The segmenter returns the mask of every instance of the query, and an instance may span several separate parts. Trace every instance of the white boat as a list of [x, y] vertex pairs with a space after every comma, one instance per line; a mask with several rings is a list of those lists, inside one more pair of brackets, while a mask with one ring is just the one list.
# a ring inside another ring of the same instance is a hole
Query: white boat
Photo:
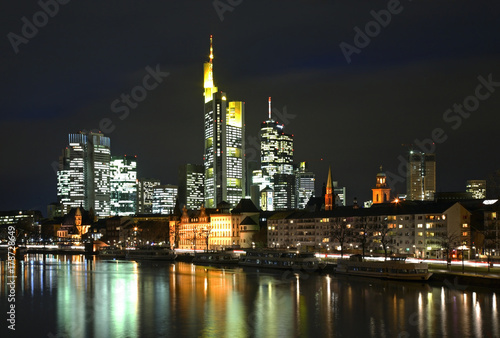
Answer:
[[247, 250], [245, 255], [240, 256], [239, 266], [254, 267], [260, 267], [278, 269], [301, 269], [309, 271], [318, 270], [322, 270], [326, 265], [319, 260], [313, 253], [307, 253], [295, 251], [283, 250], [276, 250], [269, 249], [265, 250]]
[[173, 261], [177, 256], [173, 250], [166, 248], [142, 248], [140, 249], [126, 250], [126, 259], [131, 260], [156, 260]]
[[428, 265], [425, 263], [405, 263], [404, 259], [393, 259], [386, 261], [363, 261], [361, 255], [354, 255], [347, 259], [339, 259], [334, 273], [356, 276], [371, 277], [387, 279], [414, 281], [425, 281], [429, 279], [432, 274], [428, 270]]
[[220, 251], [218, 252], [212, 252], [196, 253], [194, 258], [192, 262], [195, 264], [204, 265], [225, 265], [238, 264], [239, 260], [238, 256], [232, 252]]

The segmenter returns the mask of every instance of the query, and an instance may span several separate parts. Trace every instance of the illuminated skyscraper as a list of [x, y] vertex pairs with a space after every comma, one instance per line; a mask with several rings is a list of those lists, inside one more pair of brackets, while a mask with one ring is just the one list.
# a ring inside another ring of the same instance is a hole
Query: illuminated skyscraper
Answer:
[[473, 198], [476, 199], [485, 199], [486, 197], [486, 180], [467, 180], [466, 185], [466, 192], [467, 192], [471, 193]]
[[293, 135], [287, 134], [284, 133], [284, 125], [272, 119], [271, 101], [271, 97], [269, 97], [269, 102], [268, 119], [261, 124], [261, 129], [260, 133], [261, 139], [261, 166], [263, 177], [268, 177], [272, 178], [275, 174], [293, 174]]
[[434, 195], [436, 191], [436, 165], [435, 154], [424, 153], [417, 151], [410, 151], [407, 169], [407, 200], [418, 200], [423, 201], [430, 200], [434, 200]]
[[[282, 196], [285, 190], [290, 192], [291, 195], [295, 196], [295, 188], [289, 189], [291, 185], [287, 184], [288, 189], [283, 190], [281, 186], [279, 194], [275, 189], [275, 175], [294, 175], [293, 162], [293, 135], [284, 133], [284, 125], [272, 119], [271, 99], [269, 96], [269, 101], [268, 120], [262, 122], [260, 134], [261, 138], [261, 170], [254, 170], [253, 184], [259, 185], [260, 190], [269, 187], [275, 191], [274, 201], [281, 200], [279, 208], [283, 207], [282, 202], [291, 198], [293, 202], [291, 207], [294, 207], [295, 201], [295, 197], [289, 196]], [[289, 179], [284, 180], [284, 176], [279, 176], [280, 185]], [[293, 182], [292, 186], [295, 186], [295, 182]]]
[[204, 192], [205, 208], [215, 208], [222, 200], [235, 206], [245, 194], [245, 178], [244, 141], [245, 137], [244, 130], [244, 124], [245, 106], [244, 102], [238, 101], [227, 102], [226, 94], [218, 89], [214, 84], [213, 67], [213, 48], [211, 35], [210, 40], [210, 52], [209, 61], [204, 63], [204, 95], [205, 99], [204, 116], [204, 167], [205, 173]]
[[57, 174], [58, 180], [57, 184], [59, 201], [63, 206], [63, 211], [68, 213], [71, 208], [83, 206], [87, 210], [93, 209], [95, 214], [99, 217], [106, 217], [110, 215], [110, 139], [101, 133], [88, 132], [88, 133], [81, 132], [77, 134], [69, 134], [69, 144], [64, 150], [59, 162], [59, 169]]
[[153, 213], [153, 191], [155, 187], [160, 185], [160, 179], [142, 178], [137, 181], [137, 213], [144, 214], [148, 214]]
[[111, 156], [110, 171], [111, 199], [111, 215], [126, 216], [135, 214], [137, 211], [137, 163], [136, 156]]
[[172, 214], [175, 207], [177, 197], [178, 187], [173, 185], [160, 185], [154, 187], [153, 192], [153, 214]]
[[178, 196], [181, 209], [184, 205], [189, 210], [199, 209], [204, 202], [204, 190], [203, 186], [204, 178], [204, 169], [203, 165], [189, 164], [179, 166], [179, 185]]
[[285, 174], [276, 174], [273, 176], [274, 194], [274, 210], [289, 210], [295, 208], [295, 175]]
[[310, 198], [315, 196], [315, 173], [308, 171], [306, 162], [301, 162], [295, 172], [295, 177], [296, 181], [295, 188], [295, 196], [296, 200], [295, 207], [299, 209], [305, 209], [306, 206]]

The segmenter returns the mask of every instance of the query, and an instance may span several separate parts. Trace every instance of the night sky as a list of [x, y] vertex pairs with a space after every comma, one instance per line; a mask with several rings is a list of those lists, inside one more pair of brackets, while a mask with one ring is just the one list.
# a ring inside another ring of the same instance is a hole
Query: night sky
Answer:
[[[203, 141], [203, 64], [208, 58], [210, 33], [214, 36], [214, 69], [216, 86], [227, 93], [228, 99], [246, 101], [246, 138], [258, 136], [260, 124], [267, 116], [268, 96], [281, 116], [272, 116], [285, 124], [285, 130], [295, 136], [295, 162], [307, 160], [317, 177], [316, 191], [320, 192], [330, 164], [334, 180], [347, 187], [348, 204], [356, 195], [361, 202], [371, 198], [371, 192], [380, 164], [387, 171], [398, 175], [399, 159], [415, 141], [430, 138], [437, 127], [440, 143], [436, 145], [438, 191], [462, 191], [467, 179], [484, 179], [500, 167], [498, 126], [500, 121], [500, 4], [495, 1], [402, 1], [397, 7], [394, 1], [343, 1], [309, 0], [294, 1], [220, 0], [219, 5], [230, 9], [219, 15], [211, 0], [151, 1], [114, 0], [73, 0], [59, 7], [45, 22], [37, 0], [4, 2], [1, 12], [1, 122], [0, 210], [37, 209], [45, 213], [47, 204], [56, 201], [56, 173], [53, 165], [68, 142], [68, 134], [84, 130], [101, 129], [100, 120], [109, 119], [115, 129], [109, 133], [112, 155], [137, 155], [139, 176], [160, 178], [163, 184], [177, 184], [178, 166], [185, 163], [202, 163]], [[148, 67], [154, 69], [158, 66], [161, 72], [169, 73], [126, 117], [110, 108], [113, 102], [143, 83]], [[373, 11], [387, 10], [388, 6], [394, 12], [385, 27], [368, 23], [374, 19]], [[357, 40], [359, 48], [355, 46], [356, 26], [363, 32], [367, 23], [372, 35], [369, 42]], [[30, 38], [23, 37], [23, 16], [32, 24], [34, 14], [39, 26], [37, 33], [24, 29]], [[481, 77], [499, 83], [479, 90], [482, 100], [473, 99]], [[465, 101], [472, 108], [472, 113], [444, 112]], [[348, 64], [340, 46], [341, 42], [357, 48]], [[405, 193], [405, 183], [397, 183], [394, 192]], [[251, 145], [247, 145], [248, 158], [255, 158]]]

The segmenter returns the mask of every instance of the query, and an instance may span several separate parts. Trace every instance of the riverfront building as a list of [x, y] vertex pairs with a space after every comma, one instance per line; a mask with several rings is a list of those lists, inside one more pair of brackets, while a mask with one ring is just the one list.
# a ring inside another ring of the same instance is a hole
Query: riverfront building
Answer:
[[220, 250], [226, 248], [248, 248], [252, 247], [252, 236], [260, 231], [259, 220], [259, 211], [255, 205], [248, 199], [242, 199], [235, 208], [230, 211], [230, 205], [226, 203], [221, 203], [215, 208], [208, 209], [203, 206], [198, 210], [189, 210], [184, 208], [181, 216], [170, 221], [170, 241], [175, 248], [186, 250]]
[[275, 242], [281, 247], [293, 246], [302, 249], [316, 250], [321, 249], [340, 250], [341, 242], [344, 250], [361, 250], [364, 240], [366, 252], [376, 251], [380, 252], [385, 244], [390, 252], [405, 254], [413, 254], [417, 257], [428, 258], [443, 258], [443, 249], [446, 241], [452, 237], [456, 242], [456, 247], [460, 246], [468, 250], [472, 249], [473, 235], [471, 231], [471, 218], [472, 212], [459, 203], [444, 203], [407, 202], [399, 203], [374, 204], [371, 208], [338, 207], [328, 210], [314, 212], [302, 211], [292, 211], [277, 213], [267, 219], [268, 231], [267, 244], [271, 247]]

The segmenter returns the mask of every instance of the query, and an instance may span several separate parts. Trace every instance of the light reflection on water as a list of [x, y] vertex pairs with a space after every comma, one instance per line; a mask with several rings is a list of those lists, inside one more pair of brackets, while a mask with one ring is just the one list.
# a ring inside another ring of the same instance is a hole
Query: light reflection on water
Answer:
[[[457, 336], [498, 337], [500, 333], [497, 296], [495, 292], [477, 289], [455, 290], [445, 286], [414, 283], [390, 282], [373, 279], [351, 278], [326, 275], [285, 272], [250, 270], [238, 268], [224, 269], [191, 265], [186, 263], [109, 261], [87, 260], [82, 256], [30, 255], [26, 260], [17, 262], [16, 307], [17, 333], [21, 336], [92, 337], [236, 337], [353, 336], [374, 337], [387, 336], [400, 337]], [[1, 289], [2, 311], [8, 307], [6, 299], [7, 291], [6, 264], [1, 262]]]

